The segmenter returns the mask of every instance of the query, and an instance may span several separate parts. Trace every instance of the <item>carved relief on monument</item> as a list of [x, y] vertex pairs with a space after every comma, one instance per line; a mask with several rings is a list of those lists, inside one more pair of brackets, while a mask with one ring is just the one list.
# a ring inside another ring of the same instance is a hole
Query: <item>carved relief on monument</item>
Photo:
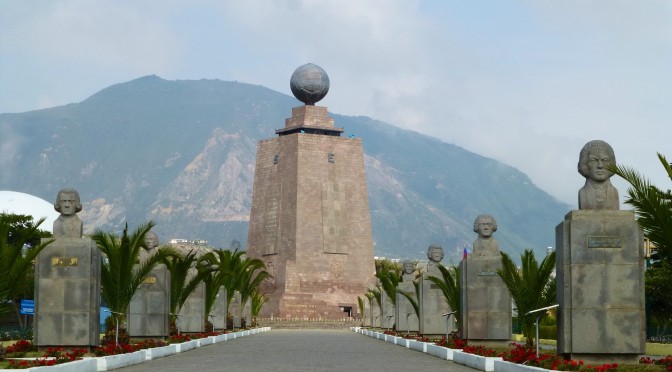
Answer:
[[346, 239], [347, 234], [346, 185], [340, 182], [327, 182], [322, 184], [322, 210], [324, 253], [348, 254], [348, 247]]
[[343, 263], [342, 263], [338, 261], [332, 261], [330, 268], [331, 277], [334, 279], [342, 279], [343, 277], [344, 268]]
[[275, 288], [276, 286], [276, 278], [277, 270], [276, 266], [274, 262], [270, 260], [267, 260], [266, 262], [265, 260], [266, 270], [271, 276], [265, 281], [267, 286], [271, 288]]

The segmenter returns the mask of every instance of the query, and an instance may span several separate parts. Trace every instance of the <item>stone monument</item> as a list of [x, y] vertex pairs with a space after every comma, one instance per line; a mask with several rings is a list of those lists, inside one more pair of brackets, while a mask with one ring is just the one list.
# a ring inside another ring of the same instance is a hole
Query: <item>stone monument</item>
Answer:
[[[188, 333], [200, 333], [205, 331], [205, 283], [199, 283], [195, 290], [189, 295], [178, 313], [177, 323], [181, 332]], [[187, 283], [195, 276], [197, 275], [197, 268], [190, 268], [187, 278]]]
[[[130, 303], [127, 318], [128, 325], [127, 326], [129, 336], [134, 337], [168, 337], [170, 330], [170, 273], [164, 264], [158, 264], [151, 272], [145, 281], [139, 286]], [[145, 236], [144, 244], [139, 256], [139, 265], [141, 265], [152, 255], [156, 253], [156, 249], [159, 244], [158, 236], [153, 231], [149, 231]]]
[[420, 299], [420, 310], [419, 333], [425, 335], [443, 335], [455, 331], [455, 324], [453, 320], [449, 320], [443, 315], [452, 311], [449, 306], [441, 289], [434, 283], [428, 279], [431, 276], [443, 278], [441, 271], [438, 267], [441, 263], [444, 256], [443, 247], [434, 244], [429, 246], [427, 253], [429, 260], [427, 267], [427, 271], [422, 274], [422, 279]]
[[363, 294], [374, 283], [375, 267], [362, 144], [361, 138], [341, 137], [343, 129], [334, 127], [334, 119], [328, 116], [327, 107], [314, 106], [328, 91], [329, 81], [326, 73], [318, 65], [308, 64], [297, 68], [290, 82], [293, 94], [306, 105], [292, 108], [292, 118], [286, 119], [284, 128], [276, 130], [278, 137], [260, 141], [258, 145], [248, 237], [248, 256], [261, 259], [273, 272], [274, 280], [263, 283], [260, 289], [268, 295], [269, 300], [261, 310], [260, 316], [326, 318], [336, 319], [346, 317], [357, 308], [357, 296]]
[[397, 331], [411, 331], [415, 332], [419, 331], [419, 320], [415, 311], [410, 301], [403, 295], [399, 292], [402, 291], [417, 300], [417, 294], [414, 282], [416, 281], [415, 266], [415, 262], [408, 260], [403, 262], [402, 268], [403, 268], [401, 279], [397, 288], [397, 294], [395, 314], [397, 327]]
[[557, 353], [573, 359], [581, 359], [587, 362], [599, 362], [637, 363], [639, 354], [645, 354], [644, 250], [642, 233], [635, 219], [634, 211], [619, 211], [618, 194], [609, 181], [613, 173], [608, 170], [608, 166], [615, 163], [614, 151], [605, 141], [590, 141], [581, 151], [578, 166], [579, 173], [586, 178], [586, 183], [579, 193], [579, 210], [570, 211], [556, 228], [557, 263], [556, 268], [557, 297], [559, 305]]
[[63, 189], [58, 192], [54, 208], [62, 214], [54, 223], [53, 230], [55, 241], [41, 251], [35, 262], [35, 287], [34, 344], [40, 348], [53, 346], [64, 347], [93, 347], [99, 345], [100, 328], [99, 324], [100, 308], [100, 273], [101, 255], [95, 243], [89, 237], [82, 237], [82, 223], [76, 214], [82, 210], [79, 194], [75, 189]]
[[212, 310], [210, 314], [210, 322], [212, 323], [215, 330], [223, 330], [227, 329], [227, 315], [228, 311], [226, 297], [227, 299], [227, 290], [222, 287], [218, 293]]
[[512, 331], [512, 308], [510, 294], [502, 279], [497, 275], [497, 270], [501, 268], [501, 259], [498, 242], [494, 239], [493, 235], [497, 228], [496, 220], [490, 215], [484, 214], [479, 216], [475, 219], [473, 230], [479, 235], [473, 244], [473, 253], [461, 262], [461, 294], [462, 338], [469, 340], [487, 341], [489, 343], [506, 343], [511, 339]]

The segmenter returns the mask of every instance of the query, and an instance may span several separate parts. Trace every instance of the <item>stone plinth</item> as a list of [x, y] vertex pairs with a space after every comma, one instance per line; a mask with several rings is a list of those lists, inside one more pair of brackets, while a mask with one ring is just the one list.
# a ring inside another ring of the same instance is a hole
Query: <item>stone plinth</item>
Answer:
[[[423, 273], [422, 278], [421, 292], [420, 299], [420, 312], [419, 333], [425, 335], [445, 335], [455, 330], [455, 326], [454, 317], [447, 321], [443, 314], [448, 313], [452, 311], [447, 303], [442, 291], [437, 285], [428, 279], [428, 273]], [[429, 274], [433, 276], [437, 275]]]
[[392, 329], [395, 325], [395, 305], [390, 300], [384, 290], [381, 296], [381, 328], [387, 328]]
[[371, 303], [370, 313], [371, 325], [372, 327], [376, 328], [380, 328], [382, 323], [381, 322], [381, 315], [380, 306], [374, 298]]
[[[404, 296], [397, 292], [397, 296], [395, 314], [397, 321], [397, 325], [396, 327], [397, 331], [402, 331], [419, 332], [419, 321], [416, 313], [410, 301]], [[412, 298], [417, 299], [416, 289], [412, 282], [401, 282], [397, 288], [399, 291], [403, 291], [410, 294]]]
[[127, 328], [128, 332], [131, 337], [168, 337], [170, 329], [169, 317], [170, 309], [170, 273], [165, 265], [159, 265], [152, 270], [149, 277], [141, 284], [131, 300], [127, 317]]
[[556, 227], [557, 263], [557, 293], [559, 306], [558, 319], [558, 353], [575, 359], [636, 361], [639, 354], [645, 353], [644, 253], [643, 238], [633, 211], [575, 210], [567, 214], [564, 221]]
[[233, 323], [233, 328], [241, 328], [241, 320], [240, 316], [241, 308], [241, 298], [239, 292], [235, 292], [232, 299], [229, 309], [229, 313], [232, 317]]
[[227, 294], [227, 290], [223, 288], [219, 291], [212, 310], [210, 315], [215, 316], [208, 320], [213, 323], [215, 330], [226, 330], [227, 311], [228, 312], [226, 300]]
[[501, 255], [479, 256], [471, 253], [467, 260], [461, 261], [461, 285], [462, 299], [461, 303], [462, 323], [462, 337], [469, 340], [496, 341], [507, 341], [511, 339], [512, 331], [512, 304], [509, 292], [502, 279], [498, 276], [496, 271], [501, 268]]
[[263, 259], [273, 279], [262, 284], [261, 291], [267, 294], [269, 300], [260, 311], [262, 317], [321, 318], [341, 319], [356, 310], [358, 297], [376, 282], [370, 217], [361, 138], [340, 138], [341, 129], [335, 128], [324, 107], [304, 106], [292, 110], [293, 116], [287, 120], [285, 128], [277, 131], [279, 137], [260, 141], [258, 145], [248, 239], [248, 256]]
[[205, 286], [202, 282], [188, 297], [180, 311], [177, 321], [181, 332], [188, 333], [199, 333], [204, 332], [205, 316]]
[[34, 327], [34, 344], [39, 347], [53, 346], [70, 347], [95, 346], [99, 345], [100, 329], [99, 321], [100, 311], [100, 273], [101, 255], [95, 243], [89, 238], [59, 238], [41, 251], [35, 262], [35, 304]]

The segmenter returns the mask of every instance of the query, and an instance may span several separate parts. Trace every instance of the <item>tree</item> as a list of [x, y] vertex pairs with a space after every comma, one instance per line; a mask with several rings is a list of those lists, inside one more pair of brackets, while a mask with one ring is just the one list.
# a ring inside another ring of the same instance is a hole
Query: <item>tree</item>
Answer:
[[271, 276], [265, 269], [265, 265], [262, 260], [250, 258], [249, 257], [244, 259], [240, 268], [240, 272], [237, 275], [238, 278], [236, 286], [238, 287], [237, 290], [241, 296], [241, 306], [240, 304], [241, 317], [245, 306], [248, 301], [263, 281]]
[[532, 347], [535, 336], [535, 324], [538, 314], [526, 314], [530, 311], [552, 305], [556, 300], [556, 289], [555, 280], [551, 278], [556, 262], [556, 253], [553, 252], [545, 257], [539, 265], [532, 250], [525, 250], [521, 255], [521, 268], [516, 267], [513, 261], [506, 253], [500, 252], [502, 259], [502, 267], [496, 271], [506, 286], [517, 309], [518, 315], [526, 341], [526, 345]]
[[442, 292], [447, 303], [452, 311], [456, 311], [454, 315], [457, 322], [457, 327], [460, 332], [462, 328], [461, 305], [461, 277], [460, 268], [456, 266], [455, 267], [447, 268], [439, 263], [438, 268], [443, 276], [437, 277], [432, 275], [428, 276], [428, 279], [437, 285]]
[[[205, 319], [208, 319], [213, 309], [220, 290], [226, 282], [231, 280], [234, 273], [230, 271], [228, 262], [230, 255], [225, 252], [231, 252], [229, 251], [216, 250], [207, 253], [199, 259], [199, 266], [210, 268], [209, 272], [203, 276], [203, 281], [205, 284]], [[225, 301], [228, 307], [228, 292]]]
[[[652, 256], [653, 262], [646, 272], [645, 288], [647, 301], [653, 317], [665, 321], [670, 319], [670, 309], [672, 309], [672, 292], [668, 289], [672, 287], [672, 193], [669, 189], [664, 191], [653, 185], [634, 169], [626, 166], [613, 166], [609, 169], [629, 183], [630, 187], [627, 191], [627, 196], [625, 203], [634, 207], [636, 214], [637, 221], [642, 229], [645, 237], [656, 247], [656, 251]], [[671, 181], [672, 181], [672, 166], [661, 153], [657, 153], [658, 158]]]
[[21, 298], [32, 298], [33, 293], [34, 267], [33, 262], [44, 248], [51, 243], [53, 239], [42, 242], [40, 238], [52, 236], [47, 232], [39, 230], [39, 226], [44, 222], [44, 218], [34, 222], [31, 216], [0, 213], [0, 271], [2, 277], [0, 281], [0, 314], [14, 310], [21, 327], [25, 327], [22, 321], [18, 305]]
[[260, 311], [263, 306], [269, 299], [265, 294], [260, 292], [257, 287], [253, 292], [251, 296], [251, 305], [252, 325], [253, 327], [257, 325], [257, 318]]
[[210, 274], [211, 269], [207, 269], [203, 266], [197, 267], [198, 260], [195, 251], [191, 250], [185, 255], [178, 254], [167, 257], [164, 261], [171, 275], [171, 294], [170, 303], [171, 325], [175, 325], [177, 315], [191, 293], [195, 291], [204, 278]]
[[111, 312], [111, 317], [120, 323], [125, 319], [127, 309], [138, 288], [150, 275], [152, 270], [167, 258], [176, 254], [175, 250], [169, 247], [161, 247], [139, 264], [139, 258], [144, 242], [145, 236], [154, 225], [151, 221], [138, 227], [133, 233], [129, 235], [127, 223], [120, 238], [113, 233], [96, 230], [92, 236], [92, 240], [96, 243], [99, 249], [104, 255], [101, 267], [101, 296], [107, 304]]

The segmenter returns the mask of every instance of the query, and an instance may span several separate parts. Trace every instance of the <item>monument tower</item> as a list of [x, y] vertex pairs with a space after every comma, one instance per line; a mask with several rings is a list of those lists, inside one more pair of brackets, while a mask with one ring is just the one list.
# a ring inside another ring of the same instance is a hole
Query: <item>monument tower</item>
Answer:
[[262, 284], [262, 290], [269, 298], [259, 316], [339, 318], [353, 314], [357, 309], [357, 297], [367, 291], [375, 275], [374, 254], [361, 139], [341, 137], [343, 129], [334, 127], [334, 119], [327, 116], [327, 108], [314, 105], [328, 93], [329, 80], [325, 71], [314, 63], [298, 67], [291, 78], [290, 85], [294, 96], [306, 105], [292, 108], [292, 117], [285, 120], [284, 128], [276, 130], [278, 137], [259, 141], [258, 145], [248, 239], [248, 256], [263, 259], [273, 279]]

